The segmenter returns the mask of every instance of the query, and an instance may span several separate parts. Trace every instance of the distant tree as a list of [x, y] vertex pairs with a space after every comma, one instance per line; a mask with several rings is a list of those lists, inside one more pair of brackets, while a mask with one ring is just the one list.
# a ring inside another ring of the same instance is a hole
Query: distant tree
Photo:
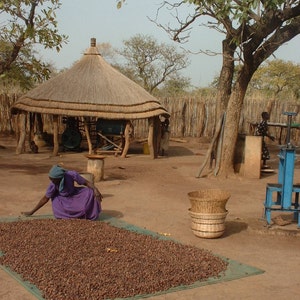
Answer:
[[102, 57], [106, 59], [108, 61], [112, 63], [115, 63], [115, 59], [116, 59], [117, 52], [112, 46], [110, 43], [98, 43], [97, 45], [97, 49], [98, 49]]
[[62, 44], [67, 41], [67, 36], [58, 34], [56, 16], [55, 11], [60, 8], [61, 4], [59, 0], [8, 0], [0, 2], [0, 13], [2, 17], [0, 25], [0, 44], [1, 50], [5, 47], [5, 51], [1, 51], [0, 60], [0, 75], [5, 76], [11, 76], [16, 69], [19, 69], [20, 73], [27, 74], [34, 70], [38, 70], [38, 74], [42, 76], [49, 76], [48, 65], [44, 63], [36, 56], [36, 52], [32, 50], [33, 45], [38, 44], [50, 49], [54, 48], [58, 51], [62, 48]]
[[[19, 90], [19, 92], [32, 88], [37, 82], [41, 82], [49, 78], [50, 74], [53, 70], [53, 66], [51, 64], [43, 62], [36, 57], [31, 45], [27, 45], [22, 47], [16, 60], [11, 64], [10, 68], [1, 75], [0, 76], [1, 79], [0, 84], [0, 92], [7, 93], [9, 92], [10, 88]], [[0, 41], [0, 59], [4, 60], [11, 51], [12, 47], [11, 43]]]
[[206, 99], [215, 99], [215, 98], [217, 94], [217, 89], [213, 87], [208, 87], [200, 88], [202, 87], [194, 89], [191, 93], [190, 93], [192, 97], [196, 97]]
[[175, 97], [189, 92], [188, 89], [190, 88], [191, 84], [190, 79], [188, 78], [177, 75], [178, 76], [173, 76], [168, 79], [164, 84], [162, 88], [160, 88], [158, 92], [157, 90], [157, 95], [160, 96], [168, 96], [170, 97], [175, 96]]
[[290, 61], [285, 61], [278, 59], [274, 60], [268, 61], [257, 70], [253, 76], [250, 83], [250, 87], [255, 90], [263, 91], [271, 93], [275, 96], [282, 92], [292, 92], [295, 97], [300, 98], [300, 89], [299, 85], [300, 79], [300, 65], [294, 63]]
[[126, 65], [119, 63], [115, 63], [117, 64], [113, 64], [113, 67], [120, 71], [121, 73], [133, 81], [134, 81], [140, 85], [143, 86], [143, 83], [141, 78], [136, 74], [135, 69], [130, 66], [127, 63]]
[[171, 46], [163, 43], [159, 43], [151, 36], [139, 34], [129, 39], [124, 41], [124, 48], [118, 53], [126, 59], [125, 67], [123, 64], [123, 72], [139, 83], [148, 91], [152, 93], [166, 82], [179, 76], [179, 71], [187, 67], [189, 63], [186, 53], [179, 53], [174, 46]]

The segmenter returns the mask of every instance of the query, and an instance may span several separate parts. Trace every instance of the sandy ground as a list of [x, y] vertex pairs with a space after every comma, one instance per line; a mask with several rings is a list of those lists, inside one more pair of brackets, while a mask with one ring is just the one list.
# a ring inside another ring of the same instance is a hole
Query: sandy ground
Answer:
[[[270, 164], [275, 169], [275, 173], [262, 176], [260, 180], [239, 177], [223, 180], [212, 178], [196, 178], [208, 146], [197, 139], [188, 139], [185, 143], [171, 142], [167, 156], [152, 160], [142, 153], [142, 146], [138, 145], [132, 148], [127, 159], [111, 156], [105, 158], [105, 171], [104, 180], [96, 184], [100, 189], [104, 197], [103, 204], [103, 211], [129, 223], [155, 232], [166, 233], [175, 239], [184, 243], [211, 250], [215, 253], [264, 270], [263, 274], [163, 295], [150, 298], [155, 300], [193, 299], [296, 299], [300, 298], [299, 272], [300, 258], [300, 231], [295, 223], [282, 227], [274, 225], [269, 228], [263, 218], [263, 205], [266, 183], [277, 181], [278, 147], [274, 147]], [[86, 171], [87, 160], [82, 153], [64, 153], [54, 158], [47, 149], [41, 149], [40, 154], [30, 154], [14, 155], [15, 139], [8, 137], [0, 137], [0, 164], [0, 217], [11, 217], [20, 215], [20, 212], [32, 208], [43, 194], [48, 183], [47, 173], [53, 164], [60, 163], [67, 168], [82, 172]], [[226, 219], [226, 229], [224, 235], [217, 239], [205, 239], [197, 237], [191, 231], [188, 210], [190, 204], [187, 196], [188, 192], [207, 188], [218, 188], [230, 190], [231, 194], [227, 207], [229, 213]], [[10, 300], [21, 299], [25, 300], [36, 299], [26, 289], [0, 269], [0, 299]], [[52, 214], [50, 203], [36, 214]], [[297, 161], [295, 172], [295, 182], [300, 182], [300, 172]]]

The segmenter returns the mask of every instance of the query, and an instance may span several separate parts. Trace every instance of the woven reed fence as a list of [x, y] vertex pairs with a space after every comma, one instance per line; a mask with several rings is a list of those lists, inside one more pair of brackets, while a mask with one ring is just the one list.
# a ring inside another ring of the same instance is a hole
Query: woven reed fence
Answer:
[[[171, 113], [170, 123], [171, 137], [205, 137], [211, 139], [217, 122], [216, 117], [216, 103], [215, 98], [207, 96], [208, 97], [190, 98], [164, 98], [160, 99], [161, 104]], [[270, 122], [277, 123], [287, 123], [287, 117], [282, 113], [287, 111], [292, 112], [298, 112], [300, 103], [295, 100], [289, 100], [285, 101], [279, 100], [263, 100], [259, 97], [245, 98], [240, 124], [240, 133], [246, 134], [250, 134], [250, 124], [260, 122], [261, 118], [261, 112], [266, 111], [270, 112]], [[0, 133], [12, 133], [16, 131], [14, 119], [10, 113], [10, 108], [16, 99], [16, 95], [0, 95]], [[146, 138], [148, 133], [148, 124], [147, 120], [134, 120], [135, 138]], [[278, 138], [280, 131], [280, 127], [269, 127], [270, 133]], [[50, 134], [51, 132], [51, 125], [49, 121], [49, 117], [44, 117], [45, 122], [44, 126]], [[299, 130], [292, 130], [292, 139], [298, 141]], [[300, 123], [300, 114], [293, 118], [293, 123]]]
[[[169, 112], [171, 116], [170, 119], [170, 129], [172, 137], [212, 137], [216, 121], [215, 118], [216, 107], [214, 99], [205, 99], [183, 98], [178, 99], [164, 98], [163, 99], [159, 99], [161, 103]], [[146, 137], [148, 132], [147, 120], [137, 120], [133, 121], [135, 130], [135, 136], [140, 137]]]
[[13, 133], [15, 130], [14, 117], [13, 119], [10, 112], [10, 108], [16, 100], [18, 96], [14, 94], [9, 96], [5, 94], [0, 94], [0, 133], [4, 133], [9, 134]]

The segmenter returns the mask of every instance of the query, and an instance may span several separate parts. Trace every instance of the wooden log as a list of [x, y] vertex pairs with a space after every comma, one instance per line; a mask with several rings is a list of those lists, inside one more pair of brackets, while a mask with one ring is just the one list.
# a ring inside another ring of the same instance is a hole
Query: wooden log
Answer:
[[121, 157], [125, 158], [128, 152], [130, 144], [131, 137], [133, 133], [133, 126], [131, 122], [129, 120], [126, 124], [124, 132], [125, 144], [122, 153]]
[[107, 138], [107, 137], [99, 132], [97, 134], [102, 138], [108, 142], [110, 144], [114, 146], [121, 151], [122, 149], [120, 145], [118, 145], [112, 141], [112, 139]]
[[93, 174], [94, 178], [94, 182], [98, 182], [104, 179], [104, 162], [105, 156], [99, 155], [86, 155], [87, 159], [88, 157], [87, 166], [87, 172]]
[[216, 177], [218, 173], [220, 168], [223, 145], [224, 128], [225, 122], [226, 113], [223, 114], [221, 129], [218, 142], [217, 144], [216, 157], [216, 162], [215, 167], [214, 174]]
[[53, 145], [54, 143], [53, 152], [53, 156], [58, 156], [59, 147], [58, 130], [58, 115], [53, 115]]
[[88, 121], [86, 117], [84, 117], [84, 127], [87, 140], [88, 147], [89, 151], [89, 154], [92, 154], [93, 150], [92, 148], [92, 144], [89, 130], [88, 125]]
[[25, 149], [26, 130], [26, 115], [24, 111], [23, 113], [19, 114], [19, 131], [20, 133], [18, 142], [16, 150], [16, 154], [19, 154], [24, 153]]
[[153, 138], [154, 154], [154, 158], [157, 158], [159, 153], [160, 148], [161, 132], [161, 122], [158, 116], [154, 117], [154, 133]]
[[212, 152], [215, 146], [215, 144], [218, 140], [220, 133], [221, 130], [223, 125], [224, 113], [219, 121], [217, 125], [215, 133], [211, 142], [208, 150], [207, 151], [206, 155], [204, 159], [204, 161], [201, 166], [197, 176], [196, 177], [196, 178], [200, 178], [202, 174], [202, 173], [205, 168], [211, 157]]
[[154, 127], [154, 119], [153, 117], [148, 119], [149, 121], [149, 126], [148, 143], [150, 155], [150, 156], [153, 160], [155, 157], [154, 147], [153, 143]]

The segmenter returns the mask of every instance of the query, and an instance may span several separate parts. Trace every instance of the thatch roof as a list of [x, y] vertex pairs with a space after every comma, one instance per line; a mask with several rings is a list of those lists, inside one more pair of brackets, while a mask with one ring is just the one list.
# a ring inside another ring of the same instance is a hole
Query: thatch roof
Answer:
[[97, 48], [95, 39], [91, 39], [91, 47], [84, 53], [83, 57], [68, 70], [41, 84], [24, 95], [19, 98], [13, 106], [12, 112], [24, 111], [48, 114], [72, 116], [87, 116], [98, 117], [108, 119], [138, 119], [147, 118], [160, 115], [169, 115], [165, 108], [163, 108], [158, 100], [137, 84], [122, 74], [105, 61], [99, 53]]

